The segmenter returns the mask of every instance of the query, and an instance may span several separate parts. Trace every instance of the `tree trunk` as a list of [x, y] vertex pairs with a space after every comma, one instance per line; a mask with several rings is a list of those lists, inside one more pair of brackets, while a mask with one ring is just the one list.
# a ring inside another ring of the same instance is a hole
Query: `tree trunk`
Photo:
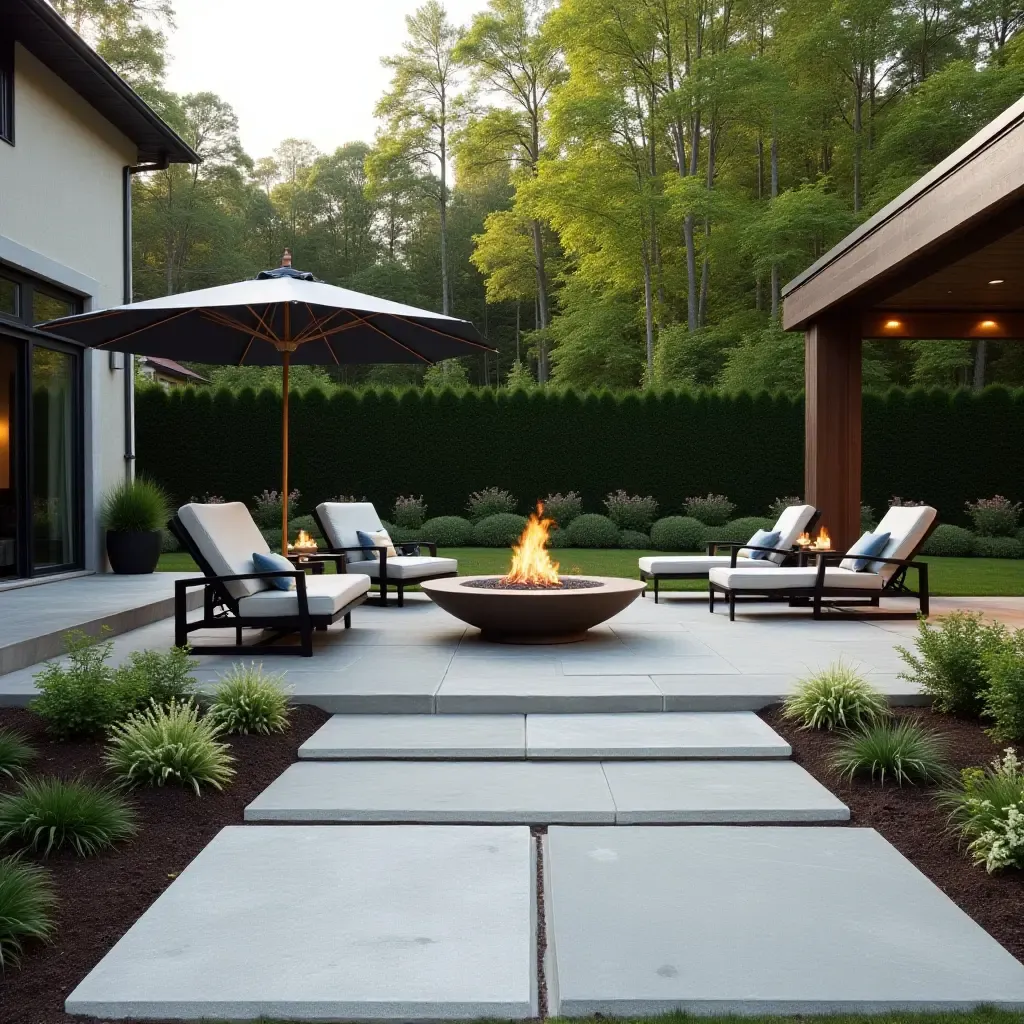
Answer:
[[[698, 290], [694, 232], [694, 216], [689, 212], [684, 219], [684, 238], [686, 253], [687, 279], [687, 316], [688, 330], [692, 332], [698, 329]], [[697, 173], [699, 156], [700, 112], [694, 114], [691, 123], [691, 143], [689, 168], [680, 170], [681, 175], [693, 175]]]
[[855, 81], [855, 87], [854, 122], [853, 126], [854, 136], [853, 167], [853, 209], [855, 213], [860, 211], [861, 207], [861, 142], [863, 97], [859, 76]]
[[651, 261], [647, 243], [645, 241], [643, 248], [644, 289], [645, 309], [646, 353], [647, 378], [646, 382], [649, 387], [653, 384], [654, 366], [654, 328], [653, 295], [651, 267]]
[[[539, 325], [542, 330], [547, 328], [549, 323], [549, 311], [545, 262], [544, 256], [542, 227], [539, 221], [535, 220], [531, 222], [531, 233], [533, 242], [536, 278], [536, 290]], [[542, 338], [538, 350], [538, 383], [545, 383], [548, 378], [548, 362], [547, 343]]]
[[[773, 201], [778, 195], [779, 178], [778, 155], [778, 142], [777, 133], [773, 130], [770, 152], [770, 181], [771, 197]], [[779, 315], [780, 295], [780, 276], [778, 264], [773, 263], [771, 269], [771, 315], [773, 319], [777, 319]]]
[[973, 389], [977, 391], [983, 389], [985, 385], [985, 381], [987, 350], [987, 339], [979, 339], [976, 343], [975, 354], [973, 380]]

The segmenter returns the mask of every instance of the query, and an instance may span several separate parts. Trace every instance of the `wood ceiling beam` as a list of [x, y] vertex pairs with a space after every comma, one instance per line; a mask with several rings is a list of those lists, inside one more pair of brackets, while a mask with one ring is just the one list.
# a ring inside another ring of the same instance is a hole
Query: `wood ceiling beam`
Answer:
[[954, 310], [934, 311], [906, 310], [874, 310], [863, 313], [861, 333], [863, 339], [968, 340], [986, 338], [1024, 340], [1024, 312], [1010, 312], [1002, 310], [987, 312]]

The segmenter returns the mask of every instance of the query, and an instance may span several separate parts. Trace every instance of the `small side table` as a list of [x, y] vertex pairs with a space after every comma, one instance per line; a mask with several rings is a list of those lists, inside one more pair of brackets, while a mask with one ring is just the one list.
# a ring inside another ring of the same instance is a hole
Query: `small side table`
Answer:
[[801, 568], [806, 568], [812, 562], [812, 558], [816, 563], [816, 557], [820, 555], [833, 555], [839, 553], [834, 549], [830, 548], [826, 549], [816, 548], [802, 548], [797, 552], [798, 566]]
[[324, 574], [324, 560], [317, 557], [315, 553], [296, 552], [287, 554], [286, 557], [292, 565], [314, 575], [320, 575]]

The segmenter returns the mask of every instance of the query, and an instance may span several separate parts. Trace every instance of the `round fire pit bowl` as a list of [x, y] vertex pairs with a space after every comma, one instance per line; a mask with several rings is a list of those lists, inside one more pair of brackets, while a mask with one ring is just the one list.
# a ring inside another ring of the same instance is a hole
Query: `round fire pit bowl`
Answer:
[[564, 587], [520, 587], [500, 586], [501, 576], [466, 576], [425, 581], [420, 586], [438, 606], [463, 621], [480, 629], [485, 640], [504, 643], [535, 644], [571, 643], [584, 639], [588, 629], [608, 619], [632, 603], [646, 587], [642, 581], [607, 577], [563, 577]]

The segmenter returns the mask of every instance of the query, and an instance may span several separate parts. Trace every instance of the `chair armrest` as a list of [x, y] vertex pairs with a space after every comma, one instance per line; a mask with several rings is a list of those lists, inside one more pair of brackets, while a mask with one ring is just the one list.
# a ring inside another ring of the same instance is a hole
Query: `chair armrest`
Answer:
[[427, 547], [431, 557], [437, 557], [437, 545], [435, 542], [425, 541], [414, 541], [404, 542], [395, 546], [404, 552], [405, 548], [410, 547], [414, 547], [418, 548]]
[[796, 549], [779, 549], [754, 545], [747, 542], [729, 542], [717, 541], [708, 543], [708, 555], [716, 553], [711, 548], [728, 548], [732, 552], [737, 552], [742, 549], [787, 555], [794, 554]]
[[210, 583], [221, 583], [234, 582], [253, 579], [262, 579], [269, 580], [284, 577], [290, 577], [297, 580], [305, 581], [305, 573], [300, 570], [282, 570], [218, 576], [218, 575], [198, 577], [182, 580], [176, 580], [175, 585], [181, 585], [185, 587], [190, 587]]

